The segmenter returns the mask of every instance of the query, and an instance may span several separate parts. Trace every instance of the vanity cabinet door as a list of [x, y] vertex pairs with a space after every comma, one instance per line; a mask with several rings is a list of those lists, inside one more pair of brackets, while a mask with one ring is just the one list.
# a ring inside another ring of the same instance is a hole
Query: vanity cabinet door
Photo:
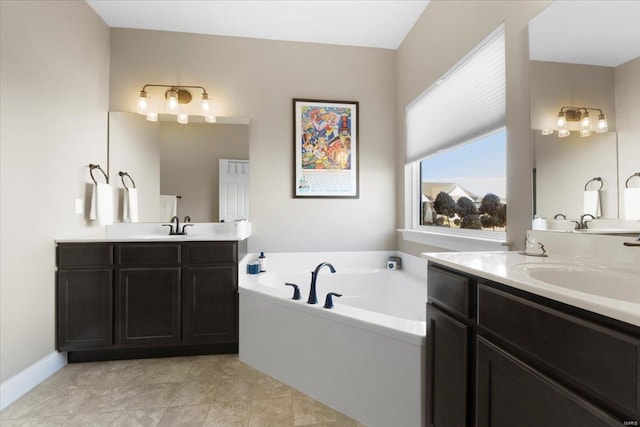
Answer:
[[90, 269], [59, 269], [56, 276], [57, 320], [57, 350], [62, 351], [70, 351], [86, 349], [93, 349], [109, 347], [113, 344], [112, 314], [113, 310], [113, 268], [94, 268]]
[[119, 344], [126, 347], [134, 347], [157, 346], [180, 343], [180, 267], [157, 267], [155, 268], [123, 268], [119, 270], [118, 297]]
[[237, 307], [238, 303], [237, 284], [237, 267], [233, 265], [219, 265], [217, 266], [189, 267], [183, 268], [183, 281], [182, 286], [183, 306], [183, 344], [205, 344], [237, 341]]
[[463, 427], [469, 425], [472, 410], [468, 396], [468, 378], [470, 362], [469, 355], [469, 327], [446, 314], [431, 304], [427, 304], [426, 380], [426, 418], [428, 426], [439, 427]]
[[513, 426], [550, 427], [583, 426], [595, 427], [624, 425], [622, 421], [614, 418], [531, 367], [495, 346], [479, 336], [477, 342], [477, 413], [476, 426], [481, 427], [509, 427]]

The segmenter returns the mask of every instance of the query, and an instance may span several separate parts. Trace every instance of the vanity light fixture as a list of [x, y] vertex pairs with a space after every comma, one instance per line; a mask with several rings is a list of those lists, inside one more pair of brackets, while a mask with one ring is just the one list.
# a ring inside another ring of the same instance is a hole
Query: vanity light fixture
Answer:
[[211, 114], [211, 104], [209, 95], [204, 87], [200, 86], [166, 85], [160, 84], [145, 84], [139, 94], [137, 105], [137, 112], [146, 116], [147, 120], [156, 122], [158, 119], [158, 111], [152, 111], [153, 104], [150, 101], [151, 98], [146, 88], [168, 88], [164, 93], [164, 97], [166, 101], [166, 112], [177, 116], [177, 121], [182, 124], [188, 123], [188, 114], [180, 109], [180, 104], [189, 104], [192, 100], [192, 94], [188, 89], [202, 90], [201, 113], [207, 122], [212, 123], [216, 122], [216, 117]]
[[552, 134], [554, 130], [558, 132], [558, 137], [562, 138], [570, 136], [569, 123], [575, 122], [579, 123], [578, 129], [581, 137], [586, 137], [591, 136], [592, 132], [593, 124], [588, 111], [598, 111], [598, 120], [595, 129], [595, 133], [606, 133], [608, 130], [608, 123], [605, 114], [599, 108], [577, 107], [562, 107], [558, 114], [555, 129], [542, 129], [541, 132], [544, 136]]

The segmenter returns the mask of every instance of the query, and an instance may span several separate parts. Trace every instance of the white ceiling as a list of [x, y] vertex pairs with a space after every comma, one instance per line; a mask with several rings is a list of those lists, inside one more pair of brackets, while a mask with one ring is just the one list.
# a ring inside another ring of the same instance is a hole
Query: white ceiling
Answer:
[[330, 44], [397, 49], [429, 3], [429, 0], [282, 0], [278, 1], [258, 0], [85, 0], [110, 27], [144, 29], [293, 41], [313, 42]]
[[534, 60], [596, 65], [615, 67], [640, 56], [640, 0], [606, 1], [563, 0], [554, 2], [529, 22], [530, 58]]

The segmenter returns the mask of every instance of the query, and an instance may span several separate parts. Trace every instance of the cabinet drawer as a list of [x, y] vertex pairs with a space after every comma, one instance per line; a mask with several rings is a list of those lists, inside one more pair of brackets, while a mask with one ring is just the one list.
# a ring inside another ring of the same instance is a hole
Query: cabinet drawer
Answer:
[[470, 318], [469, 301], [469, 294], [470, 278], [450, 272], [429, 264], [428, 273], [428, 300], [444, 307], [466, 318]]
[[167, 244], [163, 243], [153, 244], [122, 244], [116, 246], [117, 262], [121, 265], [157, 265], [176, 264], [180, 263], [180, 243], [175, 243]]
[[558, 311], [486, 286], [478, 284], [478, 325], [518, 348], [521, 356], [548, 370], [585, 394], [594, 397], [612, 408], [635, 417], [640, 416], [640, 340], [634, 337]]
[[113, 244], [86, 244], [59, 244], [57, 247], [57, 265], [60, 267], [74, 267], [101, 266], [113, 264]]
[[237, 263], [237, 242], [194, 242], [183, 244], [183, 260], [185, 264], [203, 264], [226, 263]]

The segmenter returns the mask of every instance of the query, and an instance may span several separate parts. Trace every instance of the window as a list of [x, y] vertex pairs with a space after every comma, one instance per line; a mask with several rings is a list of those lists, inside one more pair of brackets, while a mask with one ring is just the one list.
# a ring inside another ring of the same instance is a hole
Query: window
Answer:
[[423, 93], [405, 108], [406, 128], [405, 201], [405, 227], [402, 231], [405, 239], [438, 247], [456, 250], [489, 250], [504, 249], [506, 224], [506, 142], [505, 119], [506, 115], [505, 54], [505, 42], [504, 25], [500, 25]]
[[503, 130], [423, 159], [420, 163], [420, 225], [480, 230], [505, 231], [506, 227], [506, 131]]

